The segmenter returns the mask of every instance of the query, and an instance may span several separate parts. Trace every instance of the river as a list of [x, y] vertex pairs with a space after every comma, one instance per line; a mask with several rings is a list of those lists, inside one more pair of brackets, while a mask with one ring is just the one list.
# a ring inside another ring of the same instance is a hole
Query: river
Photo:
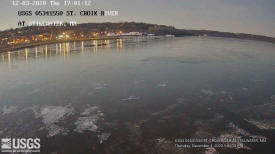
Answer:
[[[39, 137], [42, 145], [41, 149], [42, 153], [56, 152], [61, 153], [140, 153], [195, 153], [209, 150], [205, 148], [196, 148], [192, 150], [184, 147], [180, 152], [175, 146], [174, 139], [195, 138], [209, 138], [236, 137], [267, 139], [268, 143], [240, 143], [243, 153], [260, 152], [264, 149], [266, 153], [271, 152], [274, 144], [275, 114], [275, 45], [271, 43], [248, 40], [209, 37], [153, 38], [144, 38], [138, 37], [134, 39], [102, 40], [75, 42], [46, 45], [10, 52], [0, 53], [0, 138], [5, 137], [22, 138]], [[241, 151], [231, 147], [226, 150], [217, 147], [210, 150], [228, 153]], [[96, 44], [107, 44], [101, 47]]]

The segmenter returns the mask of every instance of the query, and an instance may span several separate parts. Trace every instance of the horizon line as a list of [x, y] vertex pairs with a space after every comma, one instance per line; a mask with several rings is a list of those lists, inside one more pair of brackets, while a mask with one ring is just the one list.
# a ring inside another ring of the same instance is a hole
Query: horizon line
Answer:
[[[275, 39], [275, 36], [270, 36], [263, 34], [250, 33], [240, 32], [227, 31], [223, 31], [211, 29], [194, 29], [178, 28], [172, 25], [160, 24], [151, 23], [139, 21], [123, 21], [115, 22], [111, 22], [105, 21], [107, 22], [85, 22], [79, 23], [76, 25], [87, 24], [91, 24], [95, 23], [99, 24], [104, 23], [117, 23], [115, 24], [120, 23], [138, 23], [149, 24], [163, 26], [170, 26], [176, 28], [174, 29], [183, 30], [189, 30], [200, 31], [219, 32], [226, 33], [243, 34], [249, 35], [262, 36], [267, 37]], [[18, 29], [28, 27], [33, 27], [31, 26], [25, 26], [23, 27], [19, 27], [13, 28], [13, 27], [2, 30], [0, 30], [0, 32], [7, 31], [13, 29]], [[50, 26], [33, 26], [36, 27], [52, 27]], [[62, 27], [61, 25], [60, 27]], [[72, 25], [71, 27], [73, 27]]]

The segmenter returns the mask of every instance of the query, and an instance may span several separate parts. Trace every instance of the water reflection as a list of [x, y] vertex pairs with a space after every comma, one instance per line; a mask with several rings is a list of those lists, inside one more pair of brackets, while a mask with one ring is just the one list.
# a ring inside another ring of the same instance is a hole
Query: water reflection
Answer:
[[2, 57], [1, 62], [4, 63], [5, 59], [5, 58], [4, 54], [1, 54], [1, 59]]
[[10, 65], [11, 64], [10, 57], [10, 52], [8, 52], [8, 64]]
[[80, 55], [85, 53], [85, 51], [88, 51], [96, 55], [99, 50], [108, 50], [112, 48], [117, 50], [117, 51], [121, 52], [123, 48], [133, 45], [136, 47], [140, 46], [140, 44], [144, 44], [146, 42], [152, 42], [151, 38], [147, 38], [137, 37], [138, 38], [125, 39], [103, 40], [97, 40], [74, 42], [69, 42], [53, 44], [45, 45], [29, 48], [22, 49], [20, 50], [1, 53], [0, 52], [1, 59], [0, 63], [6, 63], [10, 65], [13, 64], [15, 59], [24, 59], [25, 63], [32, 59], [45, 59], [45, 61], [47, 61], [49, 57], [57, 56], [61, 56], [65, 58], [64, 59], [68, 58], [71, 54], [75, 54]]
[[35, 51], [36, 57], [35, 55], [36, 59], [38, 55], [38, 48], [36, 46]]
[[96, 40], [93, 41], [94, 48], [94, 52], [96, 55], [98, 48], [98, 41]]
[[28, 53], [29, 49], [27, 47], [25, 50], [25, 57], [27, 63], [28, 61]]
[[[114, 46], [121, 51], [123, 47], [123, 39], [118, 39], [116, 40], [94, 40], [90, 41], [72, 42], [68, 42], [64, 43], [54, 44], [39, 46], [31, 48], [27, 48], [16, 51], [12, 51], [1, 53], [0, 54], [1, 59], [0, 63], [7, 63], [8, 65], [15, 64], [15, 60], [18, 59], [24, 59], [25, 62], [28, 62], [29, 60], [36, 59], [35, 62], [37, 62], [37, 58], [38, 59], [44, 58], [47, 62], [48, 57], [56, 56], [60, 56], [64, 57], [65, 61], [72, 53], [75, 54], [82, 54], [86, 51], [91, 51], [95, 56], [100, 48], [105, 50], [109, 49]], [[88, 44], [92, 43], [92, 45]], [[89, 47], [92, 46], [92, 48]]]
[[119, 50], [120, 52], [123, 47], [123, 40], [121, 39], [117, 39], [117, 47]]
[[84, 41], [82, 41], [81, 44], [81, 51], [84, 52]]

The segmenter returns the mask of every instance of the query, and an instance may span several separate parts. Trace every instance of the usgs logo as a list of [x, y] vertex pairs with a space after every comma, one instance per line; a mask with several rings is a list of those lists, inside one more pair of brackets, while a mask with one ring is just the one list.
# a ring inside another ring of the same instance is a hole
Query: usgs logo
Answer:
[[40, 139], [38, 138], [32, 139], [34, 138], [2, 138], [1, 141], [1, 152], [40, 152]]

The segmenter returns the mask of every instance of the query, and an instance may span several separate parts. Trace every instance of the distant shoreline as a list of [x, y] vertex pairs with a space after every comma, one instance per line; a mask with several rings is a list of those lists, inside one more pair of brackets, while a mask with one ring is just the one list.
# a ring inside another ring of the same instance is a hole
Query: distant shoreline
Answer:
[[[95, 40], [99, 40], [114, 39], [125, 38], [120, 34], [131, 33], [137, 33], [146, 36], [156, 36], [173, 35], [177, 37], [199, 36], [204, 37], [214, 37], [231, 38], [247, 40], [252, 40], [269, 42], [275, 44], [275, 38], [261, 35], [257, 35], [241, 33], [224, 32], [207, 30], [200, 30], [178, 29], [172, 26], [160, 25], [147, 23], [131, 22], [123, 22], [117, 23], [106, 22], [102, 23], [86, 23], [80, 24], [76, 26], [70, 27], [56, 27], [52, 26], [38, 27], [33, 26], [29, 27], [24, 27], [2, 31], [0, 31], [0, 39], [2, 39], [0, 46], [0, 53], [3, 52], [12, 51], [25, 48], [49, 44], [69, 42], [78, 41]], [[26, 37], [30, 37], [27, 39], [31, 42], [11, 45], [7, 44], [13, 39], [18, 39]], [[38, 41], [31, 41], [29, 40], [34, 40], [41, 35], [46, 35], [52, 39], [46, 39], [49, 41], [45, 41], [38, 39]], [[69, 39], [57, 39], [63, 32], [67, 32], [68, 35], [73, 35], [74, 37], [67, 36]], [[4, 39], [5, 43], [2, 43]]]
[[19, 45], [12, 47], [4, 48], [0, 48], [0, 53], [9, 52], [11, 52], [21, 49], [29, 48], [37, 46], [53, 44], [61, 43], [72, 42], [86, 41], [93, 40], [108, 40], [119, 39], [122, 37], [99, 37], [95, 38], [84, 38], [78, 39], [62, 40], [57, 40], [41, 42], [25, 44], [23, 45]]
[[[118, 36], [112, 37], [108, 36], [110, 37], [105, 37], [87, 38], [74, 39], [64, 40], [57, 40], [41, 42], [27, 44], [14, 46], [15, 47], [4, 48], [0, 48], [0, 53], [9, 52], [11, 52], [22, 49], [35, 47], [38, 46], [53, 44], [61, 43], [74, 42], [84, 41], [95, 40], [110, 40], [126, 38], [125, 36]], [[260, 41], [269, 43], [273, 43], [274, 44], [275, 42], [263, 40], [252, 39], [248, 38], [240, 38], [232, 37], [214, 36], [210, 36], [208, 37], [221, 38], [238, 39], [243, 40]], [[193, 36], [189, 35], [191, 36], [176, 36], [179, 37], [201, 37], [199, 36]], [[106, 45], [104, 44], [98, 44], [101, 46]], [[203, 37], [205, 36], [200, 36]], [[206, 36], [205, 38], [207, 38]]]

